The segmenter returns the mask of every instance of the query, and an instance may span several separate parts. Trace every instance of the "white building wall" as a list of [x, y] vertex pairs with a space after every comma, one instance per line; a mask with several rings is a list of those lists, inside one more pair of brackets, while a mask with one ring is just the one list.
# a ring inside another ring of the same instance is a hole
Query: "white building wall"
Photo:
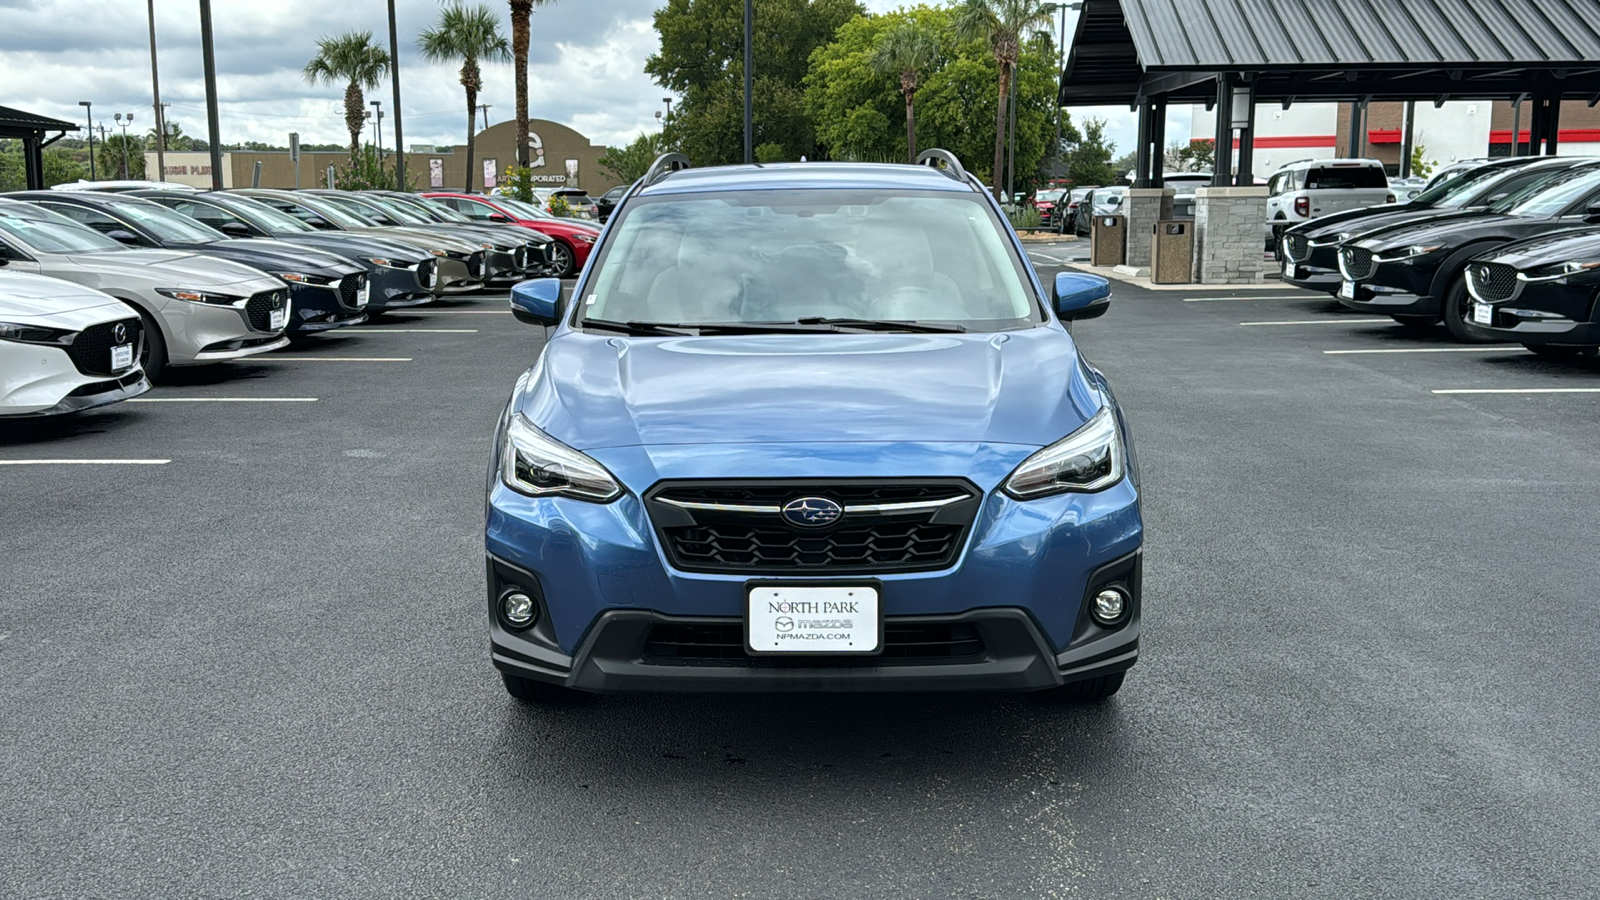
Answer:
[[[1256, 111], [1257, 132], [1253, 160], [1254, 175], [1258, 178], [1267, 178], [1283, 166], [1297, 160], [1331, 158], [1338, 155], [1334, 144], [1337, 131], [1338, 105], [1328, 103], [1293, 104], [1287, 111], [1280, 104], [1257, 104]], [[1215, 137], [1215, 111], [1194, 106], [1190, 139], [1210, 139]]]
[[1436, 109], [1432, 103], [1418, 102], [1415, 107], [1414, 144], [1424, 147], [1423, 159], [1443, 165], [1465, 159], [1481, 158], [1488, 155], [1491, 118], [1491, 104], [1487, 102], [1453, 101]]

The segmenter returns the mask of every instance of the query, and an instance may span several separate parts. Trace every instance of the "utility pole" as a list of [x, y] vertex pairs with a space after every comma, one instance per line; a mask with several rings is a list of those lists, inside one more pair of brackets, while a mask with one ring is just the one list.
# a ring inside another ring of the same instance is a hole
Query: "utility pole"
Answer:
[[94, 125], [92, 115], [92, 101], [79, 101], [79, 105], [85, 107], [87, 111], [89, 151], [90, 173], [90, 181], [97, 181], [96, 169], [94, 155]]
[[206, 94], [208, 129], [210, 148], [212, 189], [218, 191], [224, 189], [222, 166], [219, 117], [211, 9], [211, 0], [199, 0], [200, 21], [202, 42], [202, 56]]
[[405, 166], [406, 158], [401, 119], [401, 97], [398, 46], [395, 7], [395, 0], [388, 0], [388, 23], [389, 27], [392, 86], [393, 99], [392, 110], [395, 132], [395, 146], [397, 154], [396, 171], [397, 182], [396, 190], [405, 191]]
[[1016, 69], [1013, 65], [1010, 83], [1010, 95], [1008, 103], [1008, 156], [1006, 164], [1007, 176], [1007, 190], [1006, 201], [1007, 205], [1014, 202], [1015, 170], [1016, 90]]
[[480, 104], [479, 108], [482, 112], [483, 129], [487, 130], [489, 126], [488, 110], [493, 107], [492, 105], [486, 104]]
[[369, 103], [374, 107], [375, 111], [374, 129], [377, 154], [380, 167], [383, 160], [383, 153], [381, 137], [383, 112], [381, 107], [382, 101], [378, 100], [374, 100]]
[[[1059, 94], [1053, 103], [1055, 114], [1055, 141], [1051, 149], [1050, 158], [1057, 165], [1051, 168], [1059, 167], [1062, 124], [1062, 110]], [[1071, 4], [1065, 3], [1059, 3], [1060, 22], [1058, 69], [1065, 71], [1065, 14]], [[1058, 173], [1058, 177], [1065, 173]]]
[[156, 37], [154, 0], [148, 0], [148, 7], [153, 97], [153, 104], [155, 115], [155, 125], [157, 133], [156, 149], [158, 166], [158, 180], [165, 182], [165, 170], [164, 157], [166, 136], [165, 131], [163, 105], [160, 100]]
[[749, 164], [754, 162], [753, 147], [753, 42], [754, 0], [745, 0], [744, 19], [744, 55], [743, 66], [744, 72], [743, 145], [744, 163]]

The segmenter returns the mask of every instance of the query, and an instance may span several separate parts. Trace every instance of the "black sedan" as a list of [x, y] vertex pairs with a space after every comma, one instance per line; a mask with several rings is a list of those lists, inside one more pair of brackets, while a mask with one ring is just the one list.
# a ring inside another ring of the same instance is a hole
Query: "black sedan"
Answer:
[[483, 231], [476, 226], [433, 222], [420, 215], [395, 205], [378, 195], [367, 193], [323, 190], [319, 189], [306, 192], [339, 205], [348, 212], [368, 218], [382, 226], [412, 229], [426, 229], [431, 232], [450, 235], [475, 244], [485, 252], [482, 274], [485, 283], [506, 286], [525, 279], [531, 266], [530, 257], [543, 251], [531, 251], [526, 241]]
[[595, 200], [598, 219], [602, 224], [608, 221], [611, 214], [631, 185], [623, 184], [611, 188]]
[[1466, 325], [1470, 332], [1486, 340], [1518, 342], [1539, 355], [1600, 354], [1600, 227], [1569, 230], [1506, 245], [1471, 262], [1467, 268], [1467, 289], [1472, 302]]
[[1352, 309], [1389, 315], [1406, 325], [1430, 325], [1441, 318], [1453, 337], [1466, 342], [1481, 339], [1465, 325], [1470, 303], [1465, 278], [1468, 261], [1508, 243], [1600, 220], [1600, 164], [1591, 163], [1564, 171], [1529, 194], [1521, 195], [1501, 212], [1456, 215], [1395, 226], [1343, 244], [1338, 258], [1343, 279], [1336, 295], [1342, 304]]
[[319, 231], [289, 215], [246, 197], [218, 192], [192, 192], [155, 189], [132, 191], [130, 195], [153, 201], [235, 238], [268, 238], [325, 251], [367, 267], [369, 293], [368, 314], [427, 303], [435, 299], [432, 289], [435, 278], [435, 256], [408, 244], [359, 233]]
[[1335, 213], [1291, 227], [1285, 233], [1279, 247], [1283, 281], [1297, 287], [1336, 293], [1342, 280], [1338, 269], [1338, 249], [1341, 244], [1385, 228], [1461, 211], [1481, 211], [1567, 169], [1587, 161], [1582, 159], [1555, 157], [1527, 157], [1496, 161], [1472, 169], [1452, 179], [1436, 184], [1406, 203], [1375, 206]]
[[289, 284], [291, 313], [285, 332], [293, 337], [365, 322], [369, 294], [365, 268], [338, 256], [308, 247], [288, 245], [272, 240], [230, 239], [223, 233], [161, 205], [123, 193], [41, 191], [9, 195], [79, 222], [129, 246], [190, 251], [243, 264], [274, 276]]

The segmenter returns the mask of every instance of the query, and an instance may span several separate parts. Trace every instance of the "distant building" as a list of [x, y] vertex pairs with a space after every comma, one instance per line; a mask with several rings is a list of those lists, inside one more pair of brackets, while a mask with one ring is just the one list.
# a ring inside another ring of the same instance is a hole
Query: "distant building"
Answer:
[[[529, 120], [529, 157], [535, 185], [545, 187], [578, 186], [597, 196], [620, 182], [600, 167], [599, 159], [608, 149], [567, 126], [545, 120]], [[298, 167], [292, 162], [287, 151], [240, 151], [223, 152], [223, 187], [243, 187], [258, 183], [262, 187], [283, 189], [324, 187], [328, 166], [340, 167], [349, 160], [347, 151], [302, 152]], [[406, 163], [408, 179], [419, 189], [461, 190], [467, 183], [465, 145], [458, 145], [445, 151], [413, 144]], [[516, 164], [515, 120], [509, 120], [492, 126], [476, 135], [471, 190], [480, 191], [499, 185], [507, 170]], [[166, 180], [204, 188], [211, 187], [211, 162], [209, 152], [170, 152], [166, 152]], [[154, 151], [146, 154], [147, 171], [154, 173], [157, 166]], [[255, 170], [259, 161], [261, 168], [258, 182]]]
[[[1276, 103], [1257, 106], [1257, 133], [1254, 145], [1254, 175], [1265, 179], [1287, 164], [1301, 159], [1357, 156], [1381, 160], [1392, 176], [1399, 173], [1404, 121], [1404, 103], [1372, 102], [1367, 109], [1367, 134], [1364, 146], [1351, 146], [1351, 103], [1302, 103], [1284, 109]], [[1415, 103], [1414, 144], [1424, 147], [1425, 160], [1441, 165], [1472, 158], [1512, 156], [1514, 109], [1509, 101], [1453, 101], [1436, 108], [1432, 102]], [[1600, 155], [1600, 111], [1580, 101], [1566, 101], [1562, 107], [1558, 152], [1563, 155], [1578, 156]], [[1215, 132], [1215, 114], [1201, 106], [1193, 107], [1192, 140], [1213, 139]], [[1525, 104], [1520, 124], [1520, 143], [1526, 153], [1532, 114], [1532, 104]]]

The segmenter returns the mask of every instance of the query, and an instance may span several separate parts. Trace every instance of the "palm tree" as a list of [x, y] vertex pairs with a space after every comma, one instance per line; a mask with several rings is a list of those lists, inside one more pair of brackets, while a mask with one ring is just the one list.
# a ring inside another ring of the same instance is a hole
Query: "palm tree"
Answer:
[[906, 108], [907, 146], [908, 162], [915, 164], [917, 152], [915, 131], [914, 96], [919, 84], [922, 73], [936, 64], [939, 56], [938, 42], [933, 33], [917, 22], [909, 20], [895, 26], [881, 36], [871, 60], [874, 70], [884, 76], [898, 76]]
[[466, 191], [470, 192], [473, 173], [475, 138], [474, 120], [477, 98], [482, 82], [479, 60], [505, 61], [510, 58], [508, 42], [500, 29], [498, 20], [488, 6], [481, 4], [471, 5], [455, 0], [442, 9], [437, 21], [418, 36], [418, 46], [425, 58], [436, 63], [461, 61], [460, 82], [465, 89], [467, 110], [466, 173]]
[[1050, 24], [1050, 11], [1044, 7], [1042, 0], [961, 0], [956, 9], [956, 25], [958, 34], [964, 39], [985, 39], [1000, 67], [996, 127], [995, 152], [993, 172], [995, 195], [1000, 196], [1009, 92], [1025, 34], [1035, 29], [1048, 28]]
[[529, 128], [527, 68], [530, 43], [530, 19], [533, 9], [555, 0], [509, 0], [512, 31], [512, 48], [515, 78], [516, 134], [517, 164], [524, 167], [529, 164], [528, 147], [528, 136]]
[[[187, 151], [190, 147], [190, 137], [184, 134], [180, 124], [172, 120], [165, 121], [166, 132], [164, 148], [169, 151]], [[157, 141], [160, 137], [157, 126], [153, 126], [147, 130], [147, 138], [151, 141]]]
[[351, 31], [339, 35], [322, 37], [317, 40], [318, 54], [305, 65], [302, 75], [311, 84], [325, 83], [331, 85], [346, 82], [344, 102], [345, 122], [350, 135], [351, 162], [359, 155], [360, 139], [365, 126], [366, 113], [363, 88], [375, 90], [389, 71], [390, 59], [388, 53], [375, 43], [372, 31]]

